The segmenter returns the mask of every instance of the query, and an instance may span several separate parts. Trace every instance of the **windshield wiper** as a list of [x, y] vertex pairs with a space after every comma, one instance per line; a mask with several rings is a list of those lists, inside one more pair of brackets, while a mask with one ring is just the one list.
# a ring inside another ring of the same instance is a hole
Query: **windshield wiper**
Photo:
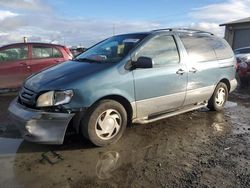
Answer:
[[77, 58], [73, 59], [73, 61], [77, 61], [82, 62], [86, 61], [89, 62], [98, 62], [99, 64], [100, 61], [94, 59], [84, 58]]

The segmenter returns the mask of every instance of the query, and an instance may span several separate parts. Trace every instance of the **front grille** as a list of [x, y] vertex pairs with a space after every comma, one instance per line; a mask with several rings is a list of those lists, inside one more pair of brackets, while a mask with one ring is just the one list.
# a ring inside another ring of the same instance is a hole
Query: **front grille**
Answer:
[[33, 91], [24, 87], [22, 87], [21, 91], [19, 93], [19, 102], [24, 105], [27, 106], [31, 107], [35, 107], [37, 94]]

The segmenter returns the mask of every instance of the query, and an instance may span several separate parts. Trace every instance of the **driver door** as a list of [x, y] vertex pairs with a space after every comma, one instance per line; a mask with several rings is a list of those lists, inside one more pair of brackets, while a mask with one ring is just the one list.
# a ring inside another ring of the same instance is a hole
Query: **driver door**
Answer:
[[143, 69], [137, 69], [133, 70], [134, 81], [135, 85], [135, 93], [137, 112], [137, 118], [146, 117], [152, 115], [156, 115], [161, 113], [165, 113], [174, 109], [182, 107], [185, 99], [187, 83], [187, 78], [186, 67], [181, 61], [176, 43], [175, 37], [171, 35], [163, 35], [152, 38], [148, 41], [141, 47], [136, 55], [136, 59], [140, 57], [150, 57], [153, 61], [153, 68]]

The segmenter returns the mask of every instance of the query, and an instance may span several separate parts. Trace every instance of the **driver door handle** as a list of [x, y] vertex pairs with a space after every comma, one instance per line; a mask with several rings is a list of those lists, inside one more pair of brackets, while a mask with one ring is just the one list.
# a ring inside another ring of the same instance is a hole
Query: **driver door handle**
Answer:
[[20, 62], [20, 65], [23, 66], [24, 66], [28, 69], [32, 68], [25, 62]]
[[20, 62], [20, 65], [25, 66], [27, 66], [26, 62]]

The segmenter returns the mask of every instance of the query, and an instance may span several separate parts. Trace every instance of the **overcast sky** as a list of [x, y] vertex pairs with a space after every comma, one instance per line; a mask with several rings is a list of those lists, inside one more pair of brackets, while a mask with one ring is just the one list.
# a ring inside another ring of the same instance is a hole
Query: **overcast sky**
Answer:
[[224, 32], [224, 28], [219, 26], [219, 24], [247, 17], [250, 17], [250, 0], [156, 0], [127, 0], [125, 1], [113, 0], [27, 0], [0, 0], [0, 45], [16, 42], [21, 42], [24, 36], [28, 37], [28, 41], [36, 41], [60, 43], [67, 45], [80, 45], [89, 46], [105, 38], [113, 35], [113, 31], [116, 34], [141, 31], [146, 31], [159, 28], [174, 27], [190, 27], [209, 31], [223, 37]]

